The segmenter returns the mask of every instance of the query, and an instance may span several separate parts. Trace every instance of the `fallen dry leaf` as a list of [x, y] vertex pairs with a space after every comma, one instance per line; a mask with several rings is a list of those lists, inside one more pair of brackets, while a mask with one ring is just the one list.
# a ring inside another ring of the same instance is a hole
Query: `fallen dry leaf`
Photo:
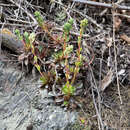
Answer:
[[119, 31], [121, 23], [122, 23], [121, 19], [117, 16], [116, 18], [115, 16], [114, 22], [115, 30], [118, 31]]
[[107, 46], [110, 47], [112, 46], [112, 38], [110, 37], [108, 38], [106, 38]]
[[107, 74], [101, 82], [101, 91], [103, 91], [109, 86], [113, 79], [113, 74], [112, 70], [109, 70]]
[[121, 39], [125, 41], [129, 44], [130, 44], [130, 37], [129, 37], [125, 34], [124, 34], [120, 36]]

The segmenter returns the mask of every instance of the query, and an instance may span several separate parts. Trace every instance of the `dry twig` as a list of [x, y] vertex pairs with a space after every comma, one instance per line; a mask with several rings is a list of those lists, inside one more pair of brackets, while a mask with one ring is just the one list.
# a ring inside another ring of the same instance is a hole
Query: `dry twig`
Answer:
[[117, 80], [118, 93], [120, 100], [121, 104], [122, 104], [122, 100], [120, 92], [119, 80], [117, 68], [117, 54], [116, 50], [115, 37], [115, 23], [114, 25], [115, 21], [115, 9], [113, 4], [112, 16], [113, 18], [113, 39], [114, 49], [115, 63], [116, 79], [117, 79]]
[[[89, 5], [102, 7], [107, 8], [111, 8], [112, 10], [113, 6], [112, 4], [108, 4], [104, 3], [91, 1], [85, 0], [74, 0], [72, 1], [77, 2], [87, 4]], [[123, 10], [130, 10], [130, 7], [128, 6], [123, 6], [116, 4], [114, 5], [116, 5], [116, 9]]]
[[21, 4], [17, 4], [19, 3], [12, 1], [14, 0], [9, 0], [11, 3], [15, 5], [23, 11], [33, 20], [33, 24], [31, 25], [36, 25], [37, 23], [36, 19], [35, 19], [31, 13], [28, 13], [30, 12], [19, 5]]
[[84, 14], [79, 11], [72, 8], [66, 6], [61, 3], [54, 0], [53, 2], [54, 2], [72, 11], [75, 12], [80, 15], [86, 18], [95, 25], [101, 29], [104, 28], [102, 26], [98, 24], [95, 20], [88, 16]]
[[[19, 24], [6, 23], [1, 23], [0, 21], [0, 25], [8, 26], [21, 27], [32, 27], [32, 25]], [[34, 24], [33, 26], [35, 26]]]
[[130, 19], [130, 16], [122, 14], [116, 13], [114, 14], [117, 16], [118, 16]]
[[[100, 14], [100, 16], [104, 15], [108, 10], [108, 8], [104, 9]], [[119, 0], [115, 3], [118, 4], [119, 4], [123, 2], [125, 0]]]
[[[98, 119], [99, 130], [104, 130], [104, 126], [103, 121], [101, 115], [101, 98], [99, 90], [97, 86], [97, 83], [96, 83], [92, 68], [91, 67], [90, 65], [89, 65], [91, 73], [92, 78], [91, 81], [91, 87], [92, 93], [93, 101], [95, 108]], [[98, 106], [97, 106], [95, 97], [94, 92], [94, 91], [93, 87], [97, 89], [96, 90], [98, 95]]]

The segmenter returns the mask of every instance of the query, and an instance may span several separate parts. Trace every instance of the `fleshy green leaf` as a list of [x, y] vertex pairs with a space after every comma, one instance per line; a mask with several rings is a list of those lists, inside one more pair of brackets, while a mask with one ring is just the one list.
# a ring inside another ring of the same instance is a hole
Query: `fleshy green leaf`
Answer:
[[32, 43], [36, 40], [35, 39], [36, 34], [35, 33], [31, 33], [29, 36], [29, 40], [31, 44]]
[[39, 25], [42, 26], [44, 22], [44, 21], [39, 11], [36, 11], [34, 14]]
[[64, 53], [64, 55], [69, 55], [73, 50], [73, 45], [68, 45], [65, 50]]
[[75, 20], [71, 19], [69, 21], [65, 23], [63, 28], [64, 32], [64, 33], [68, 35], [69, 33], [72, 28], [73, 22]]
[[57, 60], [63, 56], [63, 51], [60, 50], [60, 51], [54, 53], [52, 56], [55, 60]]
[[37, 56], [34, 56], [34, 60], [37, 64], [38, 57], [37, 59]]
[[62, 91], [65, 95], [73, 95], [75, 90], [75, 87], [68, 83], [67, 83], [63, 86]]
[[28, 32], [24, 32], [24, 36], [26, 44], [29, 44], [30, 43], [29, 39], [29, 35]]
[[37, 64], [35, 64], [35, 66], [40, 73], [40, 66]]
[[48, 81], [47, 77], [45, 76], [41, 76], [43, 77], [40, 77], [41, 82], [42, 80], [43, 85], [46, 85]]
[[43, 49], [43, 46], [38, 46], [38, 49], [41, 53]]
[[74, 67], [69, 67], [69, 69], [71, 73], [74, 72]]
[[66, 106], [70, 103], [68, 101], [64, 101], [64, 105]]
[[88, 22], [88, 21], [89, 20], [85, 19], [81, 21], [80, 27], [83, 28], [87, 26]]
[[17, 29], [16, 28], [15, 33], [19, 40], [23, 40], [23, 37], [21, 35], [19, 30]]
[[72, 25], [73, 25], [74, 19], [71, 18], [71, 20], [70, 18], [68, 22]]

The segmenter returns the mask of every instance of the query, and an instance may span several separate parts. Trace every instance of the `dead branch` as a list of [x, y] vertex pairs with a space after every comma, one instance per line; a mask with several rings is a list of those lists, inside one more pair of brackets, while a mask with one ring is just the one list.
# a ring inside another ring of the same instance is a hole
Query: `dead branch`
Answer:
[[[112, 4], [108, 4], [99, 2], [90, 1], [86, 0], [88, 1], [84, 0], [74, 0], [72, 1], [77, 2], [87, 4], [89, 5], [102, 7], [107, 8], [113, 8], [113, 5]], [[116, 9], [123, 10], [130, 10], [130, 7], [128, 6], [123, 6], [116, 4], [115, 3]]]
[[9, 0], [11, 3], [15, 5], [27, 14], [33, 21], [34, 22], [33, 25], [36, 25], [37, 23], [36, 19], [35, 19], [31, 13], [28, 13], [30, 12], [22, 7], [21, 6], [21, 5], [16, 2], [12, 1], [14, 0]]

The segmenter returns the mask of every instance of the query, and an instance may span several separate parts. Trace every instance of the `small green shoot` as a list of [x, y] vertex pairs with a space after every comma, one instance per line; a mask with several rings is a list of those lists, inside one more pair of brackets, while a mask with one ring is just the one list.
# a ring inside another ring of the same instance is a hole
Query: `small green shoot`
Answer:
[[45, 76], [40, 77], [40, 81], [41, 80], [43, 85], [46, 85], [48, 82], [48, 77], [44, 75]]
[[58, 50], [60, 51], [54, 53], [52, 56], [55, 60], [56, 61], [62, 59], [63, 55], [63, 51], [62, 50]]
[[65, 95], [70, 95], [70, 96], [74, 94], [75, 90], [75, 87], [69, 84], [71, 83], [68, 82], [63, 86], [62, 91]]
[[24, 32], [25, 43], [28, 44], [30, 44], [29, 37], [29, 33], [28, 32]]
[[69, 41], [69, 33], [72, 28], [73, 22], [75, 20], [71, 19], [69, 21], [64, 24], [63, 31], [63, 37], [65, 41], [66, 39], [66, 42]]
[[71, 53], [72, 51], [73, 53], [73, 45], [68, 45], [64, 51], [64, 55], [70, 55]]
[[[61, 85], [63, 85], [62, 89], [62, 93], [69, 98], [64, 100], [64, 105], [68, 105], [69, 104], [68, 100], [70, 98], [70, 96], [74, 95], [76, 89], [74, 85], [75, 81], [80, 70], [83, 64], [82, 47], [81, 48], [82, 38], [83, 34], [86, 26], [87, 26], [88, 22], [86, 19], [82, 20], [80, 24], [80, 33], [78, 37], [77, 43], [78, 47], [76, 51], [74, 50], [74, 46], [70, 41], [70, 32], [73, 27], [73, 23], [74, 21], [73, 19], [69, 19], [64, 25], [63, 27], [63, 31], [62, 35], [56, 37], [53, 32], [49, 27], [49, 26], [44, 20], [42, 16], [39, 11], [36, 11], [34, 15], [35, 15], [37, 21], [39, 26], [41, 27], [47, 36], [47, 38], [51, 39], [55, 46], [57, 50], [56, 52], [51, 48], [54, 53], [50, 56], [55, 60], [53, 60], [54, 62], [50, 65], [48, 65], [48, 69], [49, 67], [53, 67], [47, 72], [48, 73], [42, 72], [43, 65], [42, 67], [42, 62], [39, 56], [42, 55], [44, 46], [37, 46], [36, 41], [36, 34], [32, 32], [32, 33], [25, 32], [23, 36], [20, 35], [20, 31], [18, 30], [15, 31], [15, 32], [19, 39], [23, 40], [25, 44], [25, 50], [27, 54], [31, 52], [31, 58], [33, 58], [33, 63], [36, 68], [39, 72], [41, 76], [40, 80], [41, 80], [44, 86], [48, 84], [52, 85], [53, 84], [56, 78], [56, 83], [57, 85], [58, 81], [59, 78], [61, 83], [62, 81]], [[61, 78], [59, 75], [56, 74], [60, 72], [59, 71], [64, 73]], [[54, 69], [54, 66], [56, 66], [56, 64], [59, 64], [57, 70]], [[59, 48], [58, 50], [57, 48], [58, 46]], [[84, 119], [82, 122], [84, 123]], [[57, 80], [56, 77], [56, 75], [57, 76]], [[56, 43], [61, 43], [59, 44]]]
[[69, 105], [69, 102], [68, 101], [64, 101], [64, 105], [67, 106]]
[[75, 67], [76, 65], [74, 72], [73, 78], [72, 79], [71, 84], [73, 84], [75, 80], [77, 74], [79, 73], [80, 67], [82, 64], [83, 60], [83, 56], [81, 54], [82, 49], [81, 46], [81, 42], [82, 36], [84, 32], [84, 28], [87, 26], [88, 22], [88, 21], [89, 20], [85, 19], [81, 21], [80, 26], [80, 36], [78, 38], [78, 48], [76, 54], [77, 52], [77, 61], [75, 63]]
[[21, 36], [20, 32], [17, 28], [15, 31], [15, 33], [18, 38], [18, 39], [22, 41], [23, 40], [23, 36]]
[[34, 14], [39, 25], [41, 28], [43, 25], [44, 21], [39, 11], [36, 11]]

